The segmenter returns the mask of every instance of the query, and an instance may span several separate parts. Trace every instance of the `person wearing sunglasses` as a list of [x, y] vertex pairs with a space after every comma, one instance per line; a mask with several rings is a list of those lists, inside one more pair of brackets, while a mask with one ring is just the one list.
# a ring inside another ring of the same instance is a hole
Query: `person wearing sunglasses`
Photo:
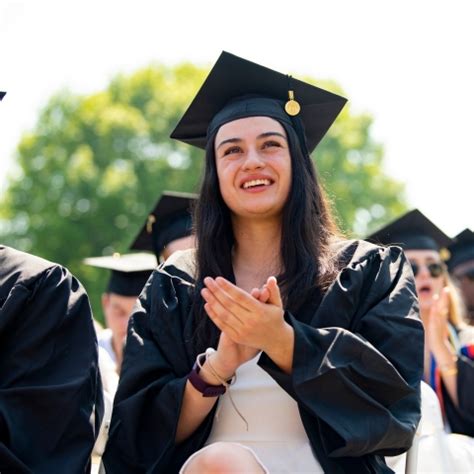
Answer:
[[474, 382], [474, 332], [463, 320], [463, 306], [460, 294], [450, 278], [442, 257], [447, 247], [453, 244], [452, 240], [416, 208], [369, 236], [367, 240], [381, 244], [395, 244], [401, 246], [410, 262], [415, 279], [420, 308], [420, 314], [425, 330], [424, 380], [436, 391], [445, 417], [446, 426], [451, 432], [474, 436], [474, 398], [471, 393]]
[[469, 324], [474, 326], [474, 233], [470, 229], [466, 229], [453, 238], [454, 242], [449, 248], [450, 257], [447, 263], [449, 272], [457, 284], [462, 294], [466, 309], [466, 319]]

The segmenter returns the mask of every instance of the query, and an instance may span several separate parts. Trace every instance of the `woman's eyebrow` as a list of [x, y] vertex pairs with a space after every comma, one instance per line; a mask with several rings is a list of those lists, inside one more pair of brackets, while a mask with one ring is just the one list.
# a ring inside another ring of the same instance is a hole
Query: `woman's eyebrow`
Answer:
[[216, 149], [218, 149], [222, 146], [228, 143], [238, 143], [242, 141], [240, 138], [229, 138], [224, 140], [218, 145]]
[[270, 132], [265, 132], [257, 136], [258, 139], [265, 138], [271, 136], [278, 136], [286, 140], [287, 140], [286, 136], [283, 134], [279, 132], [278, 132], [268, 131]]
[[[268, 138], [266, 137], [274, 136], [278, 136], [286, 140], [287, 140], [286, 136], [283, 134], [279, 132], [273, 131], [268, 131], [270, 132], [265, 132], [257, 136], [257, 139]], [[230, 139], [226, 139], [219, 143], [219, 144], [216, 149], [218, 149], [222, 146], [229, 143], [238, 143], [242, 141], [242, 139], [240, 138], [228, 138]]]

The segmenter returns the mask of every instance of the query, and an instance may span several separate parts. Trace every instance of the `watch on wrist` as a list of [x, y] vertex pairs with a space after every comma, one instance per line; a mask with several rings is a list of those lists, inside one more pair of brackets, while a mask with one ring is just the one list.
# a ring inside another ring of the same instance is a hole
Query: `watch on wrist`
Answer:
[[188, 379], [195, 389], [201, 393], [203, 397], [215, 397], [223, 394], [226, 392], [226, 388], [223, 384], [215, 385], [210, 384], [203, 380], [199, 374], [201, 370], [196, 361], [193, 368], [188, 376]]

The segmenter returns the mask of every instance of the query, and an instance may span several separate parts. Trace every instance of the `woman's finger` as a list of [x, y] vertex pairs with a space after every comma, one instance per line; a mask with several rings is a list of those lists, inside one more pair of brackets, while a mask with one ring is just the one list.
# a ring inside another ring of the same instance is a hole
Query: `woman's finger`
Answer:
[[239, 318], [237, 314], [233, 313], [228, 306], [224, 305], [208, 288], [204, 288], [201, 290], [201, 294], [204, 299], [212, 308], [215, 314], [221, 319], [226, 320], [230, 324], [238, 327], [243, 324], [242, 320]]
[[[248, 310], [239, 304], [221, 287], [213, 280], [207, 277], [204, 281], [206, 285], [207, 290], [211, 292], [213, 297], [221, 304], [223, 308], [235, 315], [240, 321], [242, 317], [245, 317]], [[239, 314], [241, 315], [239, 318]]]
[[440, 298], [439, 301], [439, 305], [441, 316], [444, 322], [447, 323], [448, 319], [449, 312], [450, 298], [450, 290], [448, 287], [444, 287], [441, 292]]
[[[258, 309], [257, 301], [250, 294], [243, 290], [238, 287], [222, 277], [217, 277], [214, 281], [217, 285], [220, 290], [225, 291], [227, 295], [231, 298], [240, 306], [250, 312], [252, 312]], [[206, 282], [206, 278], [204, 281]]]
[[269, 294], [268, 303], [275, 305], [281, 308], [283, 307], [280, 291], [277, 281], [277, 280], [274, 276], [270, 276], [272, 277], [269, 277], [265, 286], [268, 290]]
[[433, 296], [433, 303], [430, 311], [431, 315], [435, 320], [435, 322], [440, 322], [440, 319], [446, 322], [448, 318], [449, 310], [449, 303], [450, 291], [448, 287], [446, 287], [441, 290], [440, 294]]
[[258, 299], [259, 299], [261, 294], [261, 290], [257, 288], [253, 288], [250, 293], [253, 298]]
[[210, 318], [220, 331], [225, 332], [228, 336], [230, 338], [235, 342], [233, 338], [238, 336], [237, 330], [220, 318], [209, 303], [207, 303], [203, 306], [206, 312]]
[[257, 298], [260, 302], [265, 303], [269, 302], [270, 294], [269, 290], [264, 284], [264, 286], [261, 291], [260, 294], [259, 298]]

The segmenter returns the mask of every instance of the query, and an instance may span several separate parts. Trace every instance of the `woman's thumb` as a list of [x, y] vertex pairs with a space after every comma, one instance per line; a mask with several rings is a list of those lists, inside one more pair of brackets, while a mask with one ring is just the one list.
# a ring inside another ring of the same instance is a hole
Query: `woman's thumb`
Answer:
[[268, 301], [268, 303], [276, 305], [280, 307], [282, 307], [282, 303], [280, 291], [278, 286], [277, 279], [273, 276], [272, 276], [268, 278], [266, 285], [270, 295]]

